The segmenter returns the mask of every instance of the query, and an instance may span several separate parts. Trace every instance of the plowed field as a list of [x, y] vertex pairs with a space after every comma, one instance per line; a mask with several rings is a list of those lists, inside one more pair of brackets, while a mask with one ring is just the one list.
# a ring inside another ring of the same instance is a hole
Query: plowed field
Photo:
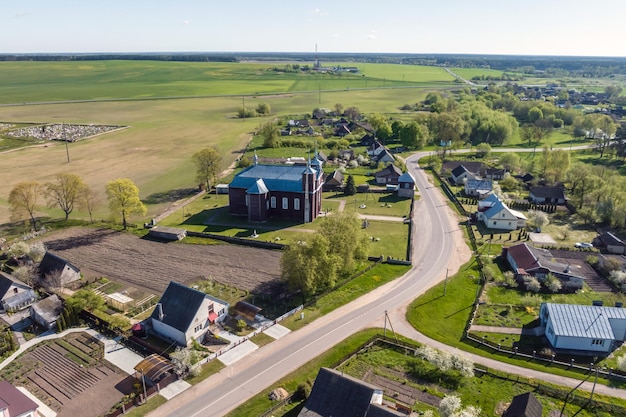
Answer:
[[281, 252], [226, 244], [206, 245], [197, 245], [177, 243], [165, 243], [139, 238], [130, 234], [105, 229], [85, 228], [71, 228], [42, 237], [47, 249], [69, 261], [79, 268], [85, 277], [104, 277], [150, 291], [158, 295], [162, 293], [170, 281], [174, 281], [189, 285], [200, 278], [210, 277], [215, 280], [258, 294], [276, 294], [281, 292], [279, 259]]

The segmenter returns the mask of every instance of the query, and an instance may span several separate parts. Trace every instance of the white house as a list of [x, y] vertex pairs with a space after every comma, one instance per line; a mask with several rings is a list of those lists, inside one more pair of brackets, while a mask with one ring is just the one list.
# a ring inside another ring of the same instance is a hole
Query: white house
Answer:
[[459, 165], [451, 171], [451, 177], [454, 184], [458, 185], [462, 184], [464, 180], [469, 179], [475, 179], [479, 176], [469, 171], [464, 165]]
[[150, 318], [153, 331], [163, 339], [185, 346], [193, 339], [199, 340], [203, 337], [211, 324], [222, 321], [227, 317], [229, 304], [224, 301], [211, 296], [202, 292], [172, 281], [166, 289]]
[[415, 191], [415, 186], [416, 182], [412, 175], [408, 172], [404, 172], [398, 179], [398, 197], [413, 198]]
[[626, 309], [619, 307], [613, 307], [582, 305], [542, 303], [540, 311], [541, 326], [545, 329], [545, 336], [554, 348], [567, 351], [575, 351], [580, 354], [593, 355], [610, 353], [616, 345], [626, 340]]
[[483, 222], [486, 227], [491, 229], [512, 230], [525, 226], [526, 222], [526, 217], [521, 213], [515, 210], [512, 210], [495, 195], [491, 194], [484, 199], [478, 206], [477, 220]]
[[6, 312], [12, 312], [25, 309], [36, 301], [36, 295], [33, 289], [10, 275], [0, 271], [0, 310]]

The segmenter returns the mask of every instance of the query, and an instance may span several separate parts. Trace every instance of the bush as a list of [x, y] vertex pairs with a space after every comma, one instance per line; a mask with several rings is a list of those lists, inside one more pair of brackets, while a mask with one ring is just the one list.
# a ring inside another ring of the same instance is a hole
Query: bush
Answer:
[[549, 274], [545, 280], [544, 285], [548, 291], [553, 292], [551, 293], [556, 293], [560, 291], [562, 287], [561, 281], [555, 276], [553, 274]]
[[537, 293], [541, 290], [541, 285], [537, 278], [531, 276], [529, 277], [525, 277], [524, 280], [524, 285], [527, 291], [534, 292], [532, 293]]
[[311, 392], [312, 387], [310, 382], [307, 380], [306, 382], [299, 384], [295, 392], [294, 393], [294, 399], [298, 401], [302, 401], [307, 399], [309, 396]]
[[251, 165], [251, 161], [250, 160], [247, 156], [244, 156], [238, 161], [237, 166], [239, 168], [245, 168]]

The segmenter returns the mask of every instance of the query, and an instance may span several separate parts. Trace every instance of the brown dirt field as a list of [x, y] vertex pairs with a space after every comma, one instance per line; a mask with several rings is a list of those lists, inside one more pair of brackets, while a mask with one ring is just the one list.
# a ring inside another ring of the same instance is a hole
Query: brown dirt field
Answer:
[[45, 236], [41, 239], [47, 249], [69, 261], [80, 268], [86, 279], [104, 277], [150, 291], [158, 295], [162, 293], [171, 280], [188, 285], [201, 278], [211, 277], [213, 279], [256, 294], [276, 294], [282, 292], [283, 287], [280, 281], [279, 263], [281, 252], [226, 244], [206, 245], [197, 245], [177, 243], [166, 243], [148, 240], [126, 233], [106, 229], [84, 228], [70, 228]]

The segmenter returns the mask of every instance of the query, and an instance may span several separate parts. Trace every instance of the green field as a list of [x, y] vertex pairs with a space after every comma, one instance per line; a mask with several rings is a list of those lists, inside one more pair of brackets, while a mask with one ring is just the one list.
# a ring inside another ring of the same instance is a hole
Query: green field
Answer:
[[[60, 172], [78, 173], [91, 188], [100, 193], [102, 203], [94, 215], [97, 220], [108, 218], [104, 189], [106, 182], [118, 178], [131, 178], [139, 188], [141, 198], [151, 200], [146, 218], [131, 220], [138, 223], [155, 216], [175, 200], [153, 197], [169, 191], [196, 187], [195, 170], [190, 164], [191, 154], [207, 146], [215, 146], [222, 155], [225, 168], [238, 157], [237, 151], [244, 148], [259, 125], [277, 117], [310, 113], [314, 107], [331, 107], [340, 102], [346, 107], [355, 106], [365, 112], [399, 113], [399, 106], [421, 100], [427, 92], [419, 86], [450, 83], [450, 76], [439, 68], [393, 65], [366, 65], [366, 75], [294, 74], [269, 72], [270, 64], [242, 63], [191, 63], [144, 61], [94, 61], [86, 62], [0, 62], [0, 103], [19, 103], [15, 105], [0, 107], [0, 121], [12, 123], [68, 123], [125, 125], [129, 128], [68, 145], [71, 160], [68, 164], [65, 147], [57, 142], [0, 154], [0, 164], [3, 168], [3, 180], [0, 184], [0, 224], [10, 221], [7, 198], [15, 183], [26, 180], [49, 181]], [[263, 102], [270, 104], [273, 116], [241, 120], [234, 117], [246, 94], [245, 107], [252, 108]], [[354, 90], [361, 87], [371, 72], [373, 82], [396, 83], [417, 88], [381, 89]], [[62, 214], [58, 209], [46, 208], [42, 198], [36, 215], [58, 217]], [[44, 102], [83, 100], [87, 101], [30, 105], [21, 103]], [[87, 213], [75, 211], [72, 218], [88, 218]], [[256, 94], [282, 93], [286, 91], [293, 93], [262, 96]], [[311, 90], [298, 94], [294, 90]], [[183, 96], [199, 98], [170, 98]], [[327, 88], [339, 91], [322, 91]], [[100, 101], [115, 98], [120, 100]]]

